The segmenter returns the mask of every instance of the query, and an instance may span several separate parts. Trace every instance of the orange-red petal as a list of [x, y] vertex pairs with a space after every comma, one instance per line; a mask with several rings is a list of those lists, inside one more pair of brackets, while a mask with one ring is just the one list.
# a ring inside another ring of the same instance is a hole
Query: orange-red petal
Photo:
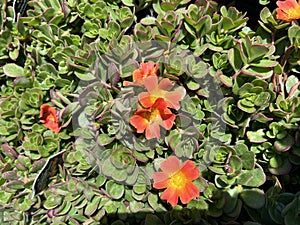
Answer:
[[[139, 133], [143, 133], [147, 127], [149, 123], [149, 121], [145, 118], [139, 115], [133, 115], [130, 119], [130, 124], [136, 128], [138, 134]], [[136, 112], [136, 114], [139, 114], [139, 112]]]
[[174, 90], [175, 91], [167, 92], [165, 94], [165, 98], [168, 103], [168, 107], [174, 108], [174, 109], [178, 110], [180, 107], [179, 101], [183, 100], [184, 97], [186, 92], [184, 88], [183, 87], [179, 87]]
[[171, 88], [175, 85], [167, 78], [163, 78], [165, 79], [162, 79], [159, 83], [157, 87], [159, 87], [157, 88], [163, 90], [167, 91], [171, 90]]
[[153, 175], [154, 183], [153, 187], [158, 189], [167, 188], [161, 195], [161, 199], [166, 200], [173, 206], [177, 205], [179, 197], [183, 204], [187, 204], [189, 202], [194, 198], [199, 196], [200, 192], [196, 186], [191, 182], [196, 179], [200, 176], [200, 172], [195, 166], [194, 162], [187, 160], [181, 166], [180, 160], [175, 156], [171, 156], [161, 163], [160, 167], [162, 170], [162, 172], [155, 172]]
[[278, 7], [282, 10], [286, 11], [294, 8], [297, 7], [298, 4], [296, 0], [287, 0], [283, 1], [277, 1], [276, 3]]
[[134, 71], [133, 74], [133, 81], [136, 81], [141, 80], [149, 76], [156, 76], [159, 68], [158, 65], [154, 66], [154, 62], [151, 61], [146, 63], [141, 63], [139, 69]]
[[289, 22], [296, 19], [300, 19], [300, 1], [297, 2], [296, 0], [286, 0], [284, 1], [277, 1], [276, 3], [278, 7], [276, 10], [277, 15], [277, 19], [279, 19], [284, 20]]
[[146, 139], [150, 139], [155, 138], [159, 139], [160, 137], [160, 128], [158, 123], [154, 122], [153, 122], [148, 125], [150, 126], [147, 126], [145, 135]]
[[145, 81], [144, 85], [148, 92], [153, 92], [151, 91], [157, 90], [158, 86], [158, 77], [156, 76], [151, 76], [146, 78], [145, 77]]
[[55, 108], [52, 107], [47, 104], [42, 104], [40, 108], [40, 122], [44, 124], [44, 126], [56, 133], [56, 134], [59, 133], [60, 129], [61, 129], [59, 120], [56, 114], [56, 112]]
[[170, 156], [169, 158], [164, 161], [160, 164], [160, 169], [161, 167], [162, 171], [170, 175], [180, 170], [181, 167], [179, 159], [175, 156]]
[[[166, 129], [166, 130], [170, 130], [173, 126], [174, 122], [176, 118], [176, 115], [172, 114], [168, 114], [168, 118], [167, 119], [165, 118], [162, 120], [160, 125]], [[164, 117], [166, 117], [165, 115]]]
[[147, 92], [143, 92], [138, 95], [138, 98], [142, 106], [147, 108], [152, 106], [155, 103], [158, 98], [162, 98], [167, 103], [167, 107], [173, 108], [177, 110], [181, 107], [180, 106], [179, 101], [183, 100], [184, 97], [186, 93], [185, 89], [183, 87], [179, 87], [174, 90], [175, 91], [170, 91], [170, 90], [173, 86], [173, 84], [169, 79], [165, 78], [158, 83], [158, 78], [156, 77], [148, 77], [145, 81], [145, 86], [147, 90]]
[[159, 69], [159, 66], [158, 65], [154, 65], [154, 62], [150, 62], [152, 61], [149, 62], [140, 64], [140, 68], [135, 70], [133, 73], [132, 78], [133, 76], [133, 82], [125, 81], [123, 83], [124, 86], [133, 85], [140, 86], [144, 85], [144, 82], [145, 78], [149, 77], [154, 76], [156, 77]]
[[173, 206], [176, 206], [178, 202], [178, 198], [179, 194], [177, 190], [171, 187], [167, 187], [167, 189], [162, 193], [161, 198], [161, 199], [166, 200]]
[[155, 172], [153, 175], [154, 184], [153, 185], [154, 188], [159, 189], [165, 188], [169, 185], [168, 184], [169, 175], [164, 172]]
[[199, 197], [199, 191], [197, 187], [191, 182], [189, 184], [188, 182], [186, 186], [179, 195], [180, 199], [183, 204], [187, 204], [189, 202], [193, 199], [197, 197]]
[[184, 162], [180, 170], [184, 175], [185, 173], [186, 178], [192, 181], [193, 180], [197, 179], [200, 175], [200, 171], [196, 168], [194, 162], [190, 160], [188, 160]]

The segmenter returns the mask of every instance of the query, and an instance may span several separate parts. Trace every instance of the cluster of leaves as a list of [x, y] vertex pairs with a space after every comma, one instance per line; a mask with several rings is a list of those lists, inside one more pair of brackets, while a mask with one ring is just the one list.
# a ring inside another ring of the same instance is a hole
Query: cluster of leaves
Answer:
[[[29, 2], [25, 15], [13, 24], [13, 0], [1, 5], [0, 18], [0, 84], [0, 224], [7, 224], [161, 224], [264, 224], [295, 224], [299, 221], [300, 151], [300, 62], [300, 26], [295, 22], [278, 21], [275, 14], [266, 7], [260, 12], [259, 26], [255, 31], [248, 27], [246, 15], [233, 7], [220, 6], [214, 1], [119, 0], [115, 1], [75, 0], [34, 0]], [[129, 80], [139, 63], [148, 61], [160, 62], [161, 74], [186, 89], [187, 95], [182, 101], [175, 128], [167, 132], [164, 138], [154, 141], [135, 134], [128, 121], [137, 105], [136, 94], [131, 88], [122, 88], [122, 81]], [[200, 168], [202, 178], [194, 182], [201, 191], [200, 197], [185, 205], [181, 204], [173, 208], [160, 199], [161, 192], [152, 188], [152, 173], [159, 168], [160, 162], [172, 154], [193, 160]], [[47, 103], [57, 108], [61, 129], [57, 135], [39, 122], [40, 106]], [[48, 157], [63, 150], [62, 163], [52, 164], [51, 173], [39, 185], [45, 188], [34, 195], [32, 187]]]

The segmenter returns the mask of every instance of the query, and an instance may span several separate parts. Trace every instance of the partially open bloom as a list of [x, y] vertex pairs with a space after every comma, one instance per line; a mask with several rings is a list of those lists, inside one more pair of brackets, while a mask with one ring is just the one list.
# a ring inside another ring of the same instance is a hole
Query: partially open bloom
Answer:
[[137, 110], [130, 120], [130, 124], [136, 128], [137, 129], [137, 133], [141, 133], [146, 132], [145, 135], [146, 139], [158, 138], [159, 140], [160, 136], [160, 126], [161, 126], [167, 130], [171, 129], [174, 123], [174, 121], [176, 117], [167, 107], [167, 105], [165, 101], [161, 98], [160, 98], [156, 100], [156, 102], [148, 109], [141, 109]]
[[191, 182], [196, 179], [200, 176], [200, 172], [195, 166], [194, 162], [189, 160], [185, 161], [181, 166], [179, 159], [175, 156], [171, 156], [167, 159], [161, 163], [160, 167], [162, 170], [162, 172], [156, 172], [153, 174], [154, 184], [154, 188], [159, 189], [167, 188], [161, 195], [161, 199], [166, 200], [173, 206], [176, 206], [178, 202], [178, 196], [184, 205], [189, 202], [194, 198], [198, 197], [200, 192], [196, 186]]
[[300, 0], [298, 0], [298, 2], [295, 0], [285, 0], [283, 1], [277, 1], [276, 3], [278, 7], [276, 10], [277, 14], [277, 19], [284, 20], [289, 22], [296, 19], [300, 19]]
[[158, 98], [163, 98], [167, 104], [167, 107], [176, 109], [177, 111], [180, 107], [180, 105], [179, 101], [181, 101], [184, 97], [186, 92], [185, 91], [184, 87], [178, 87], [173, 91], [169, 91], [173, 88], [174, 84], [167, 78], [162, 79], [158, 84], [158, 77], [154, 76], [145, 79], [145, 81], [144, 85], [148, 92], [143, 92], [138, 95], [139, 100], [142, 106], [146, 107], [147, 108], [152, 106]]
[[42, 123], [49, 129], [56, 133], [56, 134], [59, 133], [60, 129], [61, 129], [58, 117], [57, 116], [55, 108], [52, 107], [47, 104], [42, 104], [40, 108], [40, 122]]
[[140, 64], [140, 68], [134, 71], [133, 74], [133, 82], [126, 81], [125, 80], [123, 84], [124, 86], [133, 85], [140, 86], [144, 85], [144, 79], [150, 76], [157, 76], [158, 70], [159, 70], [159, 66], [158, 65], [154, 65], [154, 63], [150, 61], [150, 62]]

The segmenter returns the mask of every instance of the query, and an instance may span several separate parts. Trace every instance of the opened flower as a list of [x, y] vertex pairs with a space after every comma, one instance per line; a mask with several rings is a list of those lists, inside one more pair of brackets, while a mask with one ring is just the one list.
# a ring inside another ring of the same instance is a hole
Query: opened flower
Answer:
[[181, 101], [184, 97], [186, 92], [184, 88], [185, 87], [178, 87], [173, 91], [169, 91], [173, 88], [174, 84], [167, 78], [162, 79], [158, 84], [158, 77], [154, 76], [145, 79], [145, 81], [144, 85], [148, 92], [143, 92], [138, 95], [139, 100], [142, 106], [146, 107], [147, 108], [152, 106], [158, 98], [163, 98], [167, 104], [167, 107], [172, 108], [177, 110], [181, 107], [179, 101]]
[[147, 109], [141, 109], [137, 110], [130, 120], [130, 124], [136, 128], [137, 132], [137, 133], [141, 133], [145, 132], [145, 135], [146, 139], [150, 139], [155, 138], [159, 139], [160, 137], [160, 126], [167, 130], [171, 129], [174, 123], [174, 121], [176, 117], [167, 107], [167, 105], [165, 101], [161, 98], [160, 98], [156, 100], [156, 101], [152, 106], [151, 108]]
[[155, 172], [153, 175], [154, 182], [153, 186], [157, 189], [162, 189], [167, 188], [161, 195], [161, 199], [166, 200], [173, 206], [176, 206], [178, 202], [178, 196], [184, 205], [189, 202], [194, 198], [198, 197], [200, 192], [196, 186], [191, 182], [196, 179], [200, 176], [200, 172], [195, 166], [194, 162], [187, 160], [181, 166], [180, 160], [175, 156], [170, 156], [168, 159], [161, 163], [160, 167], [162, 170], [162, 172]]
[[158, 70], [159, 70], [159, 66], [158, 65], [154, 65], [154, 63], [150, 61], [150, 62], [140, 64], [140, 68], [134, 71], [133, 74], [133, 82], [125, 81], [124, 81], [123, 85], [126, 86], [131, 85], [135, 85], [140, 86], [144, 85], [144, 79], [150, 76], [157, 76]]
[[277, 1], [276, 3], [278, 7], [276, 10], [277, 14], [277, 19], [284, 20], [289, 22], [296, 19], [300, 19], [300, 0], [298, 0], [298, 2], [295, 0], [286, 0], [284, 1]]
[[47, 104], [42, 104], [40, 108], [40, 122], [42, 123], [49, 129], [56, 133], [56, 134], [59, 133], [60, 129], [61, 129], [58, 117], [57, 116], [55, 108], [52, 107]]

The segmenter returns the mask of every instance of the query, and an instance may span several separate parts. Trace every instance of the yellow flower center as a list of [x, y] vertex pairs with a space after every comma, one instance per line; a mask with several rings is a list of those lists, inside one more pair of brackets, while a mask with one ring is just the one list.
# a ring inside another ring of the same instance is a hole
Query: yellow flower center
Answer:
[[178, 172], [177, 172], [173, 175], [170, 177], [169, 183], [169, 187], [170, 186], [176, 189], [184, 189], [186, 185], [187, 181], [187, 179], [185, 175], [180, 171]]
[[49, 120], [53, 122], [57, 121], [56, 120], [54, 116], [53, 115], [49, 115], [48, 117], [48, 121]]
[[159, 110], [155, 108], [155, 109], [152, 110], [149, 117], [148, 121], [153, 121], [157, 118], [160, 118], [160, 111]]
[[159, 109], [155, 108], [153, 108], [152, 107], [151, 112], [145, 112], [143, 113], [143, 117], [149, 121], [147, 122], [152, 122], [158, 118], [162, 118], [161, 117]]
[[296, 19], [300, 18], [300, 5], [298, 5], [294, 8], [290, 9], [286, 11], [285, 12], [290, 19]]

